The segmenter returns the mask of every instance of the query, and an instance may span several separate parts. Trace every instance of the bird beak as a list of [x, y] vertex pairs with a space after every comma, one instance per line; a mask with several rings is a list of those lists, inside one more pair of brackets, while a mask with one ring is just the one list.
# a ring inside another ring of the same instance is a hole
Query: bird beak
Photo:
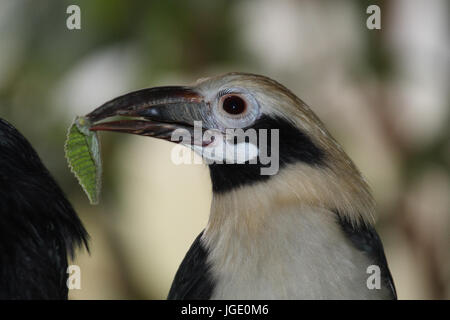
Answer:
[[[116, 98], [102, 105], [86, 116], [94, 124], [89, 130], [96, 131], [113, 131], [154, 137], [172, 141], [172, 133], [177, 129], [185, 129], [190, 132], [193, 131], [194, 121], [202, 121], [202, 125], [208, 118], [206, 104], [203, 97], [192, 88], [183, 86], [168, 86], [166, 87], [157, 87], [135, 91]], [[133, 117], [130, 119], [107, 122], [98, 122], [116, 116]]]

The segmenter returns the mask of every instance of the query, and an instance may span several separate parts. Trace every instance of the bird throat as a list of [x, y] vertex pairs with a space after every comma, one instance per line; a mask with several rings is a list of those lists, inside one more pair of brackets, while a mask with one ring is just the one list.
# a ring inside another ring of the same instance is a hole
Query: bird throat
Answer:
[[[269, 157], [278, 161], [277, 168], [279, 169], [273, 174], [264, 174], [264, 170], [274, 165], [270, 163], [267, 164], [258, 156], [255, 163], [250, 162], [240, 163], [213, 163], [209, 165], [210, 174], [214, 193], [225, 193], [241, 187], [264, 182], [279, 174], [288, 164], [301, 163], [311, 166], [325, 166], [325, 157], [324, 153], [309, 137], [287, 120], [278, 117], [263, 115], [255, 123], [251, 128], [257, 131], [262, 130], [277, 130], [278, 133], [277, 138], [278, 148], [272, 148], [272, 135], [267, 133], [264, 148], [267, 152]], [[272, 153], [274, 149], [279, 153], [275, 158]], [[258, 146], [259, 151], [263, 149], [259, 144]]]

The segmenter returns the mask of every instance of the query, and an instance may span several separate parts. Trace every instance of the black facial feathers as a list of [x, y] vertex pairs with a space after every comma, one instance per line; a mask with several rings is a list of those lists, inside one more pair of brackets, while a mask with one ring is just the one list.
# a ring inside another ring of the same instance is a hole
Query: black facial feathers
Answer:
[[[320, 166], [324, 165], [324, 152], [318, 147], [313, 142], [309, 137], [287, 120], [277, 117], [270, 117], [263, 114], [255, 123], [251, 128], [257, 131], [260, 129], [267, 129], [267, 147], [268, 155], [270, 158], [271, 142], [271, 138], [270, 130], [275, 129], [279, 129], [279, 170], [283, 170], [286, 165], [298, 162], [302, 162], [314, 166]], [[273, 176], [269, 175], [261, 175], [261, 168], [271, 166], [261, 164], [259, 157], [256, 164], [245, 163], [243, 164], [220, 164], [214, 163], [209, 165], [211, 180], [212, 180], [213, 192], [218, 193], [226, 192], [238, 187], [268, 180]]]

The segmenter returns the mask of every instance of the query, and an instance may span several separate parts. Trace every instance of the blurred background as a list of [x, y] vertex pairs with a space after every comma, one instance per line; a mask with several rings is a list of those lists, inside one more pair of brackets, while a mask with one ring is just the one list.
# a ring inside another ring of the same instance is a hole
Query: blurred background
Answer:
[[[66, 164], [63, 147], [67, 129], [75, 115], [85, 114], [109, 99], [136, 89], [160, 85], [189, 84], [198, 78], [231, 71], [251, 72], [266, 75], [286, 85], [316, 112], [368, 179], [378, 205], [378, 230], [382, 239], [400, 299], [450, 299], [450, 92], [449, 2], [444, 0], [346, 1], [147, 1], [103, 0], [99, 1], [0, 0], [0, 116], [13, 124], [28, 138], [71, 200], [91, 235], [91, 255], [81, 251], [73, 263], [81, 266], [81, 290], [71, 290], [71, 299], [165, 299], [176, 270], [191, 243], [207, 222], [211, 195], [208, 169], [202, 165], [174, 165], [170, 160], [171, 144], [143, 137], [101, 133], [104, 168], [102, 199], [99, 206], [91, 206]], [[368, 30], [366, 9], [371, 3], [381, 7], [381, 30]], [[81, 10], [81, 30], [67, 30], [67, 6], [77, 4]]]

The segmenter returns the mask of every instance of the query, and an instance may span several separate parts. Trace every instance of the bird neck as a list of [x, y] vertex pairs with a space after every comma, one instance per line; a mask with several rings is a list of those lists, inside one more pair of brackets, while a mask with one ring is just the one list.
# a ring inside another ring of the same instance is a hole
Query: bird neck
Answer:
[[339, 212], [350, 222], [356, 225], [360, 223], [373, 224], [374, 202], [367, 185], [358, 172], [351, 170], [343, 170], [330, 165], [320, 169], [306, 164], [298, 163], [285, 167], [277, 174], [264, 181], [258, 181], [249, 185], [236, 187], [226, 192], [214, 192], [208, 225], [205, 231], [205, 235], [221, 232], [224, 223], [230, 222], [235, 225], [234, 232], [250, 233], [259, 231], [266, 220], [279, 212], [288, 211], [292, 208], [311, 208], [324, 209], [330, 212]]
[[[352, 224], [370, 223], [373, 209], [372, 199], [362, 180], [354, 180], [344, 174], [336, 175], [329, 169], [318, 170], [305, 165], [296, 165], [285, 169], [266, 181], [236, 188], [224, 193], [214, 193], [209, 220], [201, 239], [203, 244], [208, 251], [208, 260], [211, 267], [211, 274], [217, 283], [213, 297], [218, 299], [245, 298], [253, 297], [262, 298], [329, 298], [338, 299], [340, 295], [327, 295], [326, 284], [338, 281], [335, 285], [345, 291], [343, 294], [348, 297], [361, 298], [367, 295], [366, 286], [356, 289], [350, 283], [365, 283], [365, 269], [356, 267], [370, 265], [368, 258], [353, 248], [338, 225], [340, 217]], [[342, 261], [352, 261], [349, 267], [355, 269], [351, 280], [346, 269], [340, 268]], [[305, 284], [306, 290], [299, 283]]]
[[[335, 213], [324, 208], [303, 206], [295, 203], [285, 203], [262, 199], [252, 198], [257, 204], [240, 207], [238, 200], [234, 204], [235, 208], [232, 210], [226, 197], [216, 197], [213, 201], [213, 209], [209, 223], [202, 237], [202, 241], [208, 252], [208, 259], [211, 275], [216, 284], [213, 295], [213, 299], [290, 299], [294, 298], [319, 299], [340, 299], [340, 294], [356, 299], [369, 298], [370, 294], [365, 286], [366, 268], [370, 263], [363, 253], [354, 249], [339, 226], [338, 217]], [[348, 261], [348, 269], [342, 267], [342, 261]], [[339, 290], [329, 290], [329, 286], [336, 286]], [[356, 288], [352, 283], [365, 284]]]

